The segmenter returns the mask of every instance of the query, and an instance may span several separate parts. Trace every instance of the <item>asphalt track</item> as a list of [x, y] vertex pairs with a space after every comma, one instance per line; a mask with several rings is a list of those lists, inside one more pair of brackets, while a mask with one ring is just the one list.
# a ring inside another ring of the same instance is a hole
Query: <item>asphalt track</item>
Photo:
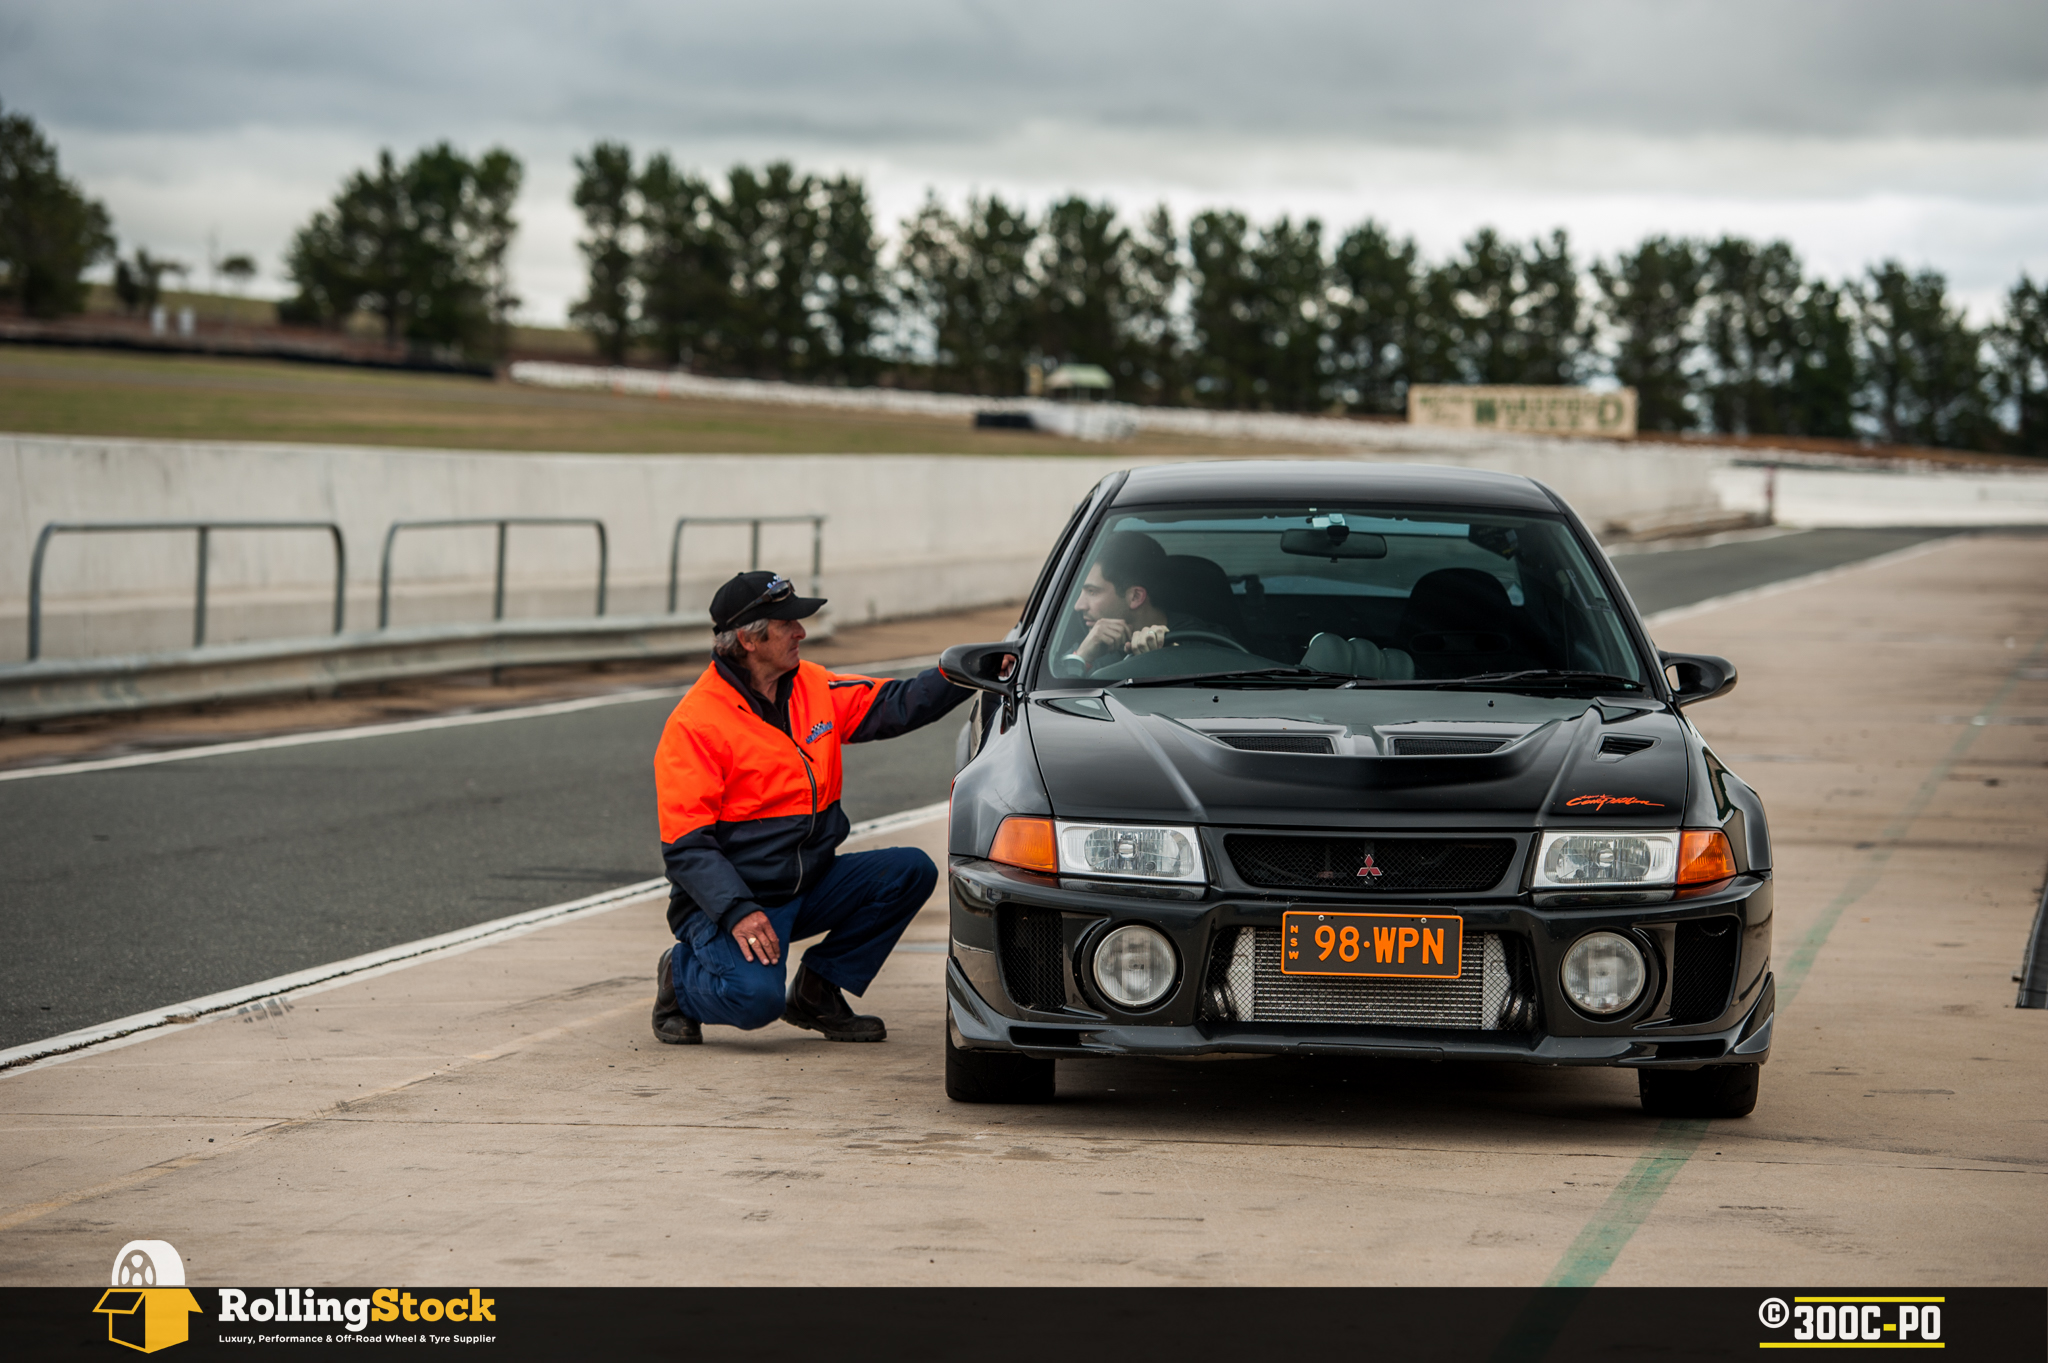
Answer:
[[[0, 1047], [11, 1046], [660, 875], [650, 776], [650, 755], [672, 700], [659, 699], [522, 719], [0, 783], [6, 952], [0, 952]], [[1649, 614], [1873, 557], [1949, 532], [1887, 529], [1814, 531], [1616, 558], [1637, 607]], [[889, 742], [847, 748], [846, 811], [856, 822], [944, 799], [952, 771], [954, 722]]]

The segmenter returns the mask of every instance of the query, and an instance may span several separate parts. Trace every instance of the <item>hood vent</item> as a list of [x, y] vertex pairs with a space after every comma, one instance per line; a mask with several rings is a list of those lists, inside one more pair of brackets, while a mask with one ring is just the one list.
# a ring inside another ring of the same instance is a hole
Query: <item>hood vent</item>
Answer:
[[1316, 754], [1332, 754], [1335, 747], [1328, 735], [1264, 733], [1214, 734], [1220, 741], [1240, 750], [1263, 752]]
[[1505, 739], [1431, 736], [1402, 736], [1391, 739], [1392, 755], [1400, 756], [1480, 755], [1494, 752], [1507, 744]]
[[1654, 744], [1655, 740], [1647, 737], [1616, 734], [1610, 734], [1603, 738], [1599, 747], [1599, 755], [1605, 757], [1623, 757], [1646, 749]]

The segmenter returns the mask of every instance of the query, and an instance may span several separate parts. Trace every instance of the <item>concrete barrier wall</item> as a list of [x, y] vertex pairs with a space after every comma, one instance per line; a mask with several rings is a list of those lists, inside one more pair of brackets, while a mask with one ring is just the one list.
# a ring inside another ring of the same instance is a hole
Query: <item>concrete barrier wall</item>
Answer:
[[1806, 528], [1900, 526], [2048, 525], [2048, 470], [1935, 471], [1923, 468], [1874, 470], [1810, 465], [1786, 465], [1776, 467], [1732, 466], [1716, 471], [1713, 480], [1722, 502], [1732, 510], [1769, 512], [1777, 524]]
[[[36, 531], [49, 520], [296, 519], [338, 521], [348, 537], [348, 629], [374, 628], [378, 554], [392, 519], [541, 515], [601, 517], [611, 531], [611, 612], [642, 613], [664, 609], [670, 531], [676, 517], [825, 512], [825, 588], [842, 623], [954, 609], [1020, 598], [1075, 502], [1107, 472], [1149, 461], [1111, 448], [1092, 456], [636, 456], [413, 451], [382, 448], [0, 436], [0, 662], [23, 659], [29, 562]], [[44, 657], [91, 656], [189, 647], [195, 558], [192, 535], [59, 536], [50, 549], [45, 574]], [[1524, 473], [1552, 485], [1597, 527], [1639, 528], [1717, 515], [1723, 502], [1714, 477], [1730, 463], [1719, 451], [1535, 438], [1446, 441], [1434, 431], [1427, 450], [1406, 459]], [[217, 534], [211, 563], [209, 643], [324, 633], [330, 627], [331, 549], [320, 534]], [[489, 619], [494, 533], [477, 529], [403, 532], [394, 557], [394, 625]], [[513, 528], [506, 613], [513, 618], [584, 616], [592, 611], [596, 549], [587, 528]], [[717, 582], [746, 564], [745, 528], [692, 530], [684, 548], [682, 603], [700, 608]], [[809, 568], [808, 526], [766, 527], [762, 562], [802, 578]], [[1389, 462], [1404, 452], [1382, 449], [1327, 456]]]

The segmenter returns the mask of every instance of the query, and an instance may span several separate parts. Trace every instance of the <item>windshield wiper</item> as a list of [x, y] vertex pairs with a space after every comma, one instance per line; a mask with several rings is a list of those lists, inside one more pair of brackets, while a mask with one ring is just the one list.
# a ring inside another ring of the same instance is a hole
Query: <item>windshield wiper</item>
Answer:
[[1594, 683], [1601, 689], [1615, 688], [1633, 690], [1643, 690], [1643, 683], [1629, 678], [1597, 671], [1542, 668], [1477, 674], [1460, 678], [1421, 679], [1384, 683], [1364, 682], [1360, 685], [1381, 685], [1441, 688], [1473, 686], [1480, 687], [1548, 682], [1564, 684]]
[[1182, 685], [1210, 683], [1252, 683], [1263, 682], [1299, 685], [1329, 684], [1340, 685], [1351, 680], [1347, 675], [1298, 666], [1274, 667], [1154, 677], [1126, 678], [1107, 684], [1119, 688]]

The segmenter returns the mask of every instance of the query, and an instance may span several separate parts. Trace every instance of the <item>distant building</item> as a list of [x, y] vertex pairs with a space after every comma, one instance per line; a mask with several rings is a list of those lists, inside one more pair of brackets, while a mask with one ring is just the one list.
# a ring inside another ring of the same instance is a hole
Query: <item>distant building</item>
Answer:
[[1408, 394], [1408, 419], [1411, 424], [1444, 428], [1633, 437], [1637, 432], [1637, 395], [1633, 387], [1605, 390], [1558, 386], [1412, 385]]
[[1106, 402], [1112, 398], [1113, 381], [1108, 371], [1101, 366], [1089, 364], [1063, 364], [1052, 371], [1044, 380], [1045, 395], [1056, 401], [1081, 402]]

